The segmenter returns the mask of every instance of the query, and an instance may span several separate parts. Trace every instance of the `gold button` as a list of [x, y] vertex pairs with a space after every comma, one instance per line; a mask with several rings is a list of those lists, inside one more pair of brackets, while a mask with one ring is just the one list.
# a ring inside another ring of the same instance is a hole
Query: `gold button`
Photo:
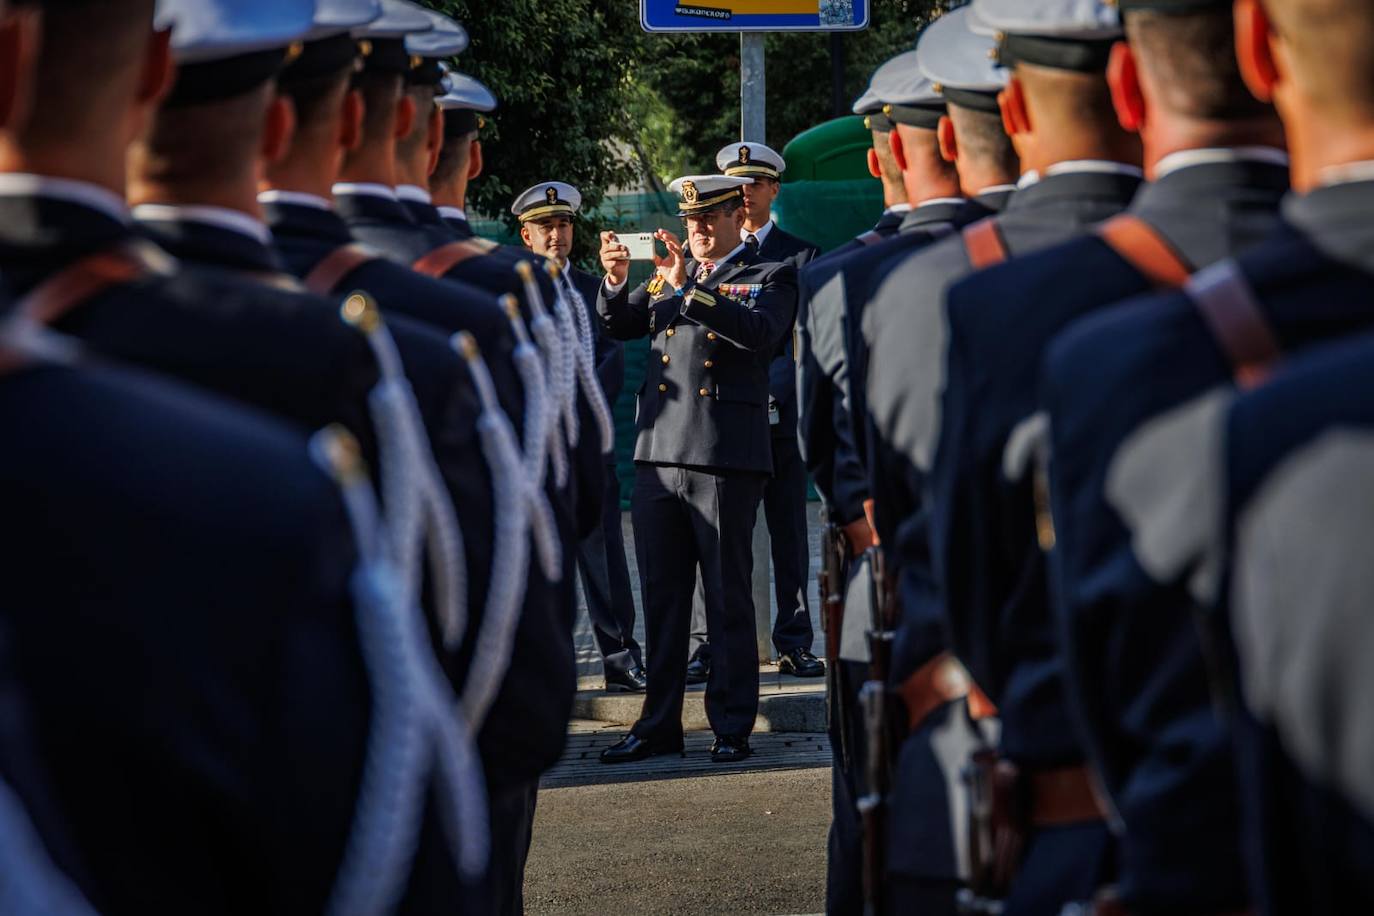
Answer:
[[715, 341], [717, 339], [717, 335], [713, 332], [707, 332], [707, 339], [711, 341]]
[[657, 389], [661, 392], [667, 392], [667, 384], [660, 384]]
[[670, 328], [666, 330], [666, 336], [670, 337], [674, 336], [675, 332], [674, 328]]
[[664, 354], [661, 358], [661, 362], [666, 365], [670, 363], [670, 355]]
[[700, 388], [699, 391], [699, 395], [703, 397], [707, 396], [709, 394], [709, 390], [706, 388]]
[[708, 369], [713, 368], [714, 364], [713, 361], [708, 359], [703, 363], [704, 367]]

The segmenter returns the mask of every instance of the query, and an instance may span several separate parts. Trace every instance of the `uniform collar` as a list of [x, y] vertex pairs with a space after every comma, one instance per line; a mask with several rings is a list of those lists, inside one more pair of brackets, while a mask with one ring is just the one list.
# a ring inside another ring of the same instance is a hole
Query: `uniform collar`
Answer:
[[437, 209], [442, 218], [462, 221], [467, 222], [468, 218], [464, 209], [450, 206], [439, 206]]
[[747, 250], [747, 244], [742, 241], [739, 245], [723, 257], [714, 260], [715, 270], [713, 270], [712, 275], [719, 271], [721, 267], [732, 261]]
[[365, 182], [338, 182], [332, 186], [332, 192], [335, 197], [348, 195], [378, 197], [393, 201], [399, 200], [395, 189], [379, 183]]
[[258, 195], [258, 201], [265, 206], [272, 205], [290, 205], [326, 211], [333, 211], [333, 206], [332, 202], [322, 197], [307, 193], [273, 189], [262, 192]]
[[133, 216], [138, 220], [146, 222], [166, 222], [199, 223], [247, 237], [265, 247], [270, 247], [272, 240], [269, 228], [260, 220], [244, 212], [216, 206], [193, 205], [143, 204], [132, 208]]
[[747, 241], [748, 236], [753, 235], [761, 248], [776, 224], [771, 218], [766, 223], [757, 230], [751, 231], [745, 228], [741, 227], [741, 241]]
[[1143, 169], [1133, 165], [1106, 160], [1085, 159], [1062, 161], [1049, 166], [1043, 171], [1032, 170], [1025, 172], [1017, 183], [1017, 188], [1029, 187], [1049, 177], [1072, 174], [1110, 174], [1143, 179]]
[[0, 197], [41, 197], [58, 200], [92, 209], [120, 222], [127, 224], [130, 220], [129, 210], [125, 201], [109, 190], [89, 182], [24, 173], [0, 173]]
[[1290, 194], [1282, 201], [1281, 210], [1284, 219], [1327, 256], [1367, 271], [1374, 269], [1374, 225], [1369, 222], [1368, 214], [1374, 206], [1374, 162], [1348, 164], [1332, 170], [1324, 176], [1326, 183], [1304, 194]]
[[1322, 171], [1320, 177], [1320, 187], [1327, 187], [1358, 182], [1365, 182], [1374, 180], [1374, 160], [1366, 160], [1329, 167]]
[[266, 219], [276, 241], [280, 243], [286, 238], [303, 238], [345, 245], [351, 238], [346, 224], [332, 206], [319, 206], [313, 202], [274, 195], [270, 200], [264, 195], [260, 198]]
[[884, 211], [883, 215], [899, 215], [904, 214], [912, 209], [912, 205], [908, 202], [903, 202], [886, 207]]
[[1001, 194], [1010, 194], [1016, 190], [1017, 185], [1013, 183], [1009, 184], [999, 184], [986, 187], [979, 190], [974, 196], [979, 197]]
[[1178, 151], [1162, 157], [1156, 164], [1153, 171], [1155, 182], [1179, 170], [1197, 166], [1220, 164], [1247, 163], [1261, 163], [1287, 168], [1289, 164], [1288, 154], [1284, 151], [1273, 147], [1261, 146], [1241, 146], [1192, 149]]
[[428, 205], [432, 203], [432, 198], [429, 192], [425, 189], [415, 185], [409, 184], [400, 184], [395, 189], [396, 195], [400, 200]]
[[951, 205], [958, 206], [963, 204], [965, 199], [958, 197], [942, 197], [925, 200], [916, 205], [914, 209], [918, 210], [924, 208], [932, 206], [944, 206]]

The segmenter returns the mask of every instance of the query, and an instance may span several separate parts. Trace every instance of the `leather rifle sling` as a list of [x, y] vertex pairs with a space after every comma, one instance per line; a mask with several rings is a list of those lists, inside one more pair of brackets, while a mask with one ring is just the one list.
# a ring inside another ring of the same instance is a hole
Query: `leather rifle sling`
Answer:
[[108, 290], [134, 281], [148, 272], [147, 265], [133, 252], [120, 248], [114, 248], [91, 254], [76, 261], [43, 280], [16, 303], [14, 313], [37, 324], [51, 325], [74, 308]]
[[1005, 262], [1010, 256], [1004, 239], [993, 218], [985, 218], [964, 228], [961, 233], [970, 262], [975, 270], [982, 270]]
[[1231, 366], [1235, 381], [1240, 388], [1249, 389], [1260, 385], [1283, 354], [1277, 337], [1240, 268], [1232, 259], [1217, 263], [1196, 275], [1183, 287]]
[[1193, 272], [1187, 263], [1152, 226], [1134, 215], [1124, 214], [1107, 221], [1096, 228], [1096, 234], [1121, 257], [1158, 288], [1175, 289], [1185, 285]]
[[485, 253], [480, 245], [475, 244], [471, 241], [461, 241], [446, 244], [424, 255], [412, 264], [412, 268], [419, 273], [435, 278], [441, 278], [451, 270], [468, 260]]
[[378, 255], [368, 247], [358, 243], [349, 243], [340, 246], [331, 251], [312, 268], [301, 281], [307, 289], [318, 296], [328, 296], [335, 292], [344, 279], [356, 270], [366, 264], [378, 259]]
[[1137, 217], [1124, 213], [1100, 225], [1096, 231], [1100, 238], [1158, 288], [1184, 288], [1231, 365], [1236, 382], [1244, 389], [1261, 383], [1271, 367], [1283, 355], [1277, 339], [1244, 277], [1232, 261], [1222, 262], [1194, 276], [1184, 261], [1153, 228]]

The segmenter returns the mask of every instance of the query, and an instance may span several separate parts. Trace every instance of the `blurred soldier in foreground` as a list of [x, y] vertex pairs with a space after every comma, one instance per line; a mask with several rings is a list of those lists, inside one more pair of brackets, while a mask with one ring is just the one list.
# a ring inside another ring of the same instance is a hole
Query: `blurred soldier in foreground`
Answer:
[[[1369, 208], [1374, 192], [1368, 168], [1371, 100], [1368, 43], [1374, 32], [1374, 13], [1366, 4], [1336, 0], [1263, 4], [1246, 1], [1234, 9], [1239, 72], [1258, 99], [1273, 102], [1287, 133], [1294, 193], [1283, 200], [1279, 232], [1230, 259], [1222, 259], [1186, 281], [1182, 291], [1135, 299], [1080, 322], [1057, 339], [1046, 364], [1043, 402], [1051, 414], [1055, 448], [1052, 474], [1056, 530], [1090, 524], [1091, 550], [1122, 555], [1119, 578], [1103, 582], [1084, 561], [1087, 545], [1060, 554], [1068, 586], [1060, 599], [1073, 631], [1075, 668], [1089, 663], [1075, 647], [1089, 637], [1117, 642], [1120, 635], [1099, 633], [1086, 582], [1116, 595], [1110, 606], [1125, 611], [1116, 622], [1160, 642], [1140, 657], [1139, 688], [1123, 695], [1128, 706], [1115, 710], [1094, 702], [1104, 736], [1104, 772], [1117, 779], [1134, 775], [1117, 736], [1125, 727], [1130, 748], [1144, 747], [1139, 722], [1167, 724], [1152, 697], [1196, 697], [1182, 690], [1205, 677], [1195, 630], [1195, 608], [1213, 592], [1219, 568], [1210, 555], [1221, 484], [1213, 430], [1222, 417], [1229, 385], [1254, 386], [1282, 355], [1366, 328], [1374, 317], [1369, 304], [1374, 284]], [[1268, 911], [1318, 911], [1295, 868], [1308, 869], [1319, 834], [1293, 831], [1242, 811], [1246, 826], [1210, 855], [1226, 855], [1241, 840], [1256, 904]], [[1130, 842], [1151, 843], [1157, 834], [1171, 851], [1220, 831], [1155, 820], [1165, 814], [1157, 797], [1142, 794], [1139, 810], [1129, 800], [1155, 784], [1186, 792], [1211, 774], [1170, 773], [1168, 783], [1153, 765], [1149, 777], [1120, 783], [1125, 821], [1138, 817]], [[1073, 484], [1080, 471], [1067, 461], [1087, 418], [1109, 416], [1113, 438], [1094, 436], [1106, 478], [1093, 488]], [[1190, 730], [1160, 729], [1158, 751], [1168, 759], [1198, 759], [1196, 746], [1176, 757], [1182, 739], [1196, 741], [1212, 709], [1178, 703]], [[1276, 805], [1284, 783], [1265, 786], [1264, 761], [1242, 760], [1246, 799], [1261, 790]], [[1313, 401], [1274, 420], [1274, 447], [1325, 406]], [[1172, 867], [1187, 878], [1194, 896], [1215, 893], [1210, 874], [1190, 875], [1191, 862], [1181, 857]], [[1217, 817], [1218, 808], [1189, 799], [1182, 810]], [[1059, 476], [1081, 500], [1061, 504]], [[1130, 392], [1127, 398], [1098, 405], [1097, 393]], [[1221, 772], [1199, 798], [1213, 799], [1225, 774]], [[1242, 665], [1241, 682], [1267, 676]], [[1306, 617], [1311, 609], [1304, 597], [1291, 612]], [[1149, 680], [1161, 657], [1171, 664]], [[1174, 670], [1185, 676], [1175, 683], [1162, 678]], [[1313, 588], [1312, 603], [1322, 602], [1323, 588]], [[1328, 713], [1308, 705], [1307, 714], [1324, 717]], [[1094, 393], [1072, 390], [1087, 380]], [[1100, 355], [1108, 350], [1116, 356], [1107, 366]], [[1270, 451], [1266, 446], [1254, 457], [1258, 465]]]
[[639, 406], [636, 479], [632, 509], [651, 655], [644, 711], [627, 738], [602, 752], [602, 761], [616, 763], [682, 751], [681, 715], [693, 584], [700, 569], [714, 654], [705, 703], [716, 739], [711, 750], [714, 761], [734, 762], [747, 758], [758, 705], [758, 663], [751, 589], [753, 524], [772, 461], [767, 416], [767, 368], [795, 316], [795, 270], [788, 264], [763, 264], [739, 238], [744, 216], [740, 187], [750, 179], [693, 175], [673, 182], [688, 229], [691, 257], [671, 232], [658, 232], [668, 251], [652, 280], [631, 291], [628, 286], [629, 252], [611, 233], [602, 233], [601, 259], [606, 275], [597, 306], [606, 331], [621, 340], [650, 337], [650, 358]]
[[[613, 451], [605, 453], [606, 491], [600, 526], [584, 539], [578, 547], [578, 566], [608, 691], [642, 692], [646, 686], [641, 649], [634, 637], [635, 609], [624, 544], [615, 456]], [[574, 237], [574, 217], [581, 205], [581, 192], [564, 182], [548, 182], [534, 186], [517, 197], [510, 210], [521, 222], [521, 238], [531, 251], [558, 263], [582, 300], [573, 304], [588, 310], [594, 333], [596, 374], [608, 405], [614, 405], [623, 386], [625, 361], [623, 345], [606, 334], [595, 314], [599, 279], [573, 266], [569, 259]]]
[[[904, 558], [930, 555], [955, 654], [997, 705], [1001, 720], [1000, 750], [1023, 774], [1017, 797], [1028, 799], [1031, 824], [994, 864], [986, 847], [977, 849], [970, 864], [975, 898], [1006, 897], [1007, 912], [1055, 913], [1064, 903], [1085, 899], [1114, 871], [1114, 844], [1091, 793], [1080, 749], [1056, 688], [1052, 641], [1014, 638], [1001, 590], [1013, 588], [1012, 580], [991, 579], [992, 590], [972, 587], [990, 581], [979, 555], [952, 563], [948, 552], [950, 491], [946, 476], [973, 470], [967, 456], [947, 454], [943, 441], [960, 442], [947, 423], [953, 398], [965, 395], [967, 382], [943, 371], [956, 355], [948, 345], [946, 291], [959, 279], [980, 268], [1062, 241], [1123, 208], [1140, 184], [1139, 144], [1117, 125], [1104, 76], [1110, 48], [1121, 32], [1115, 9], [1103, 4], [1014, 3], [995, 0], [972, 7], [977, 28], [1004, 34], [1000, 55], [1013, 74], [999, 101], [1025, 176], [1003, 213], [978, 222], [902, 261], [887, 273], [865, 315], [875, 328], [866, 383], [876, 445], [904, 471], [898, 479], [925, 480], [934, 462], [933, 505], [924, 500], [912, 507], [916, 514], [894, 523], [896, 549]], [[911, 360], [910, 340], [924, 341], [922, 359]], [[1018, 602], [1025, 589], [1009, 593]]]
[[1374, 645], [1367, 608], [1373, 589], [1369, 551], [1374, 459], [1374, 349], [1367, 334], [1355, 342], [1319, 349], [1296, 359], [1263, 388], [1234, 402], [1225, 423], [1226, 522], [1232, 563], [1228, 605], [1211, 625], [1225, 635], [1221, 670], [1240, 675], [1230, 705], [1241, 776], [1240, 805], [1251, 832], [1245, 836], [1256, 909], [1264, 913], [1332, 914], [1367, 911], [1374, 903], [1369, 863], [1374, 852], [1374, 812], [1367, 710], [1374, 689], [1366, 662]]
[[[1131, 516], [1111, 507], [1123, 480], [1112, 470], [1119, 447], [1170, 385], [1157, 376], [1161, 358], [1135, 363], [1140, 337], [1097, 346], [1089, 366], [1066, 388], [1054, 383], [1054, 417], [1047, 428], [1039, 397], [1042, 366], [1052, 337], [1080, 316], [1152, 287], [1181, 284], [1191, 272], [1254, 244], [1273, 230], [1288, 177], [1280, 127], [1272, 111], [1247, 94], [1236, 64], [1229, 0], [1120, 0], [1128, 40], [1115, 46], [1109, 76], [1119, 121], [1140, 133], [1148, 178], [1126, 214], [1071, 242], [981, 273], [950, 291], [951, 390], [964, 398], [946, 414], [946, 429], [962, 429], [962, 440], [949, 454], [966, 465], [950, 498], [949, 570], [976, 562], [984, 572], [978, 588], [1000, 598], [988, 608], [996, 620], [1010, 608], [1056, 652], [1041, 662], [1043, 676], [1067, 671], [1068, 703], [1058, 721], [1088, 726], [1085, 749], [1124, 829], [1119, 883], [1114, 891], [1132, 912], [1223, 912], [1243, 907], [1246, 897], [1239, 859], [1233, 769], [1227, 736], [1215, 718], [1193, 608], [1180, 591], [1153, 586], [1132, 557]], [[1056, 626], [1047, 590], [1044, 553], [1053, 547], [1057, 572], [1051, 581], [1071, 627]], [[1173, 443], [1146, 460], [1156, 474], [1184, 456]], [[970, 530], [995, 514], [1000, 530], [985, 536]], [[1051, 451], [1055, 468], [1047, 492], [1044, 461]], [[1026, 666], [1027, 699], [1040, 688]], [[991, 622], [976, 625], [992, 635]]]
[[[470, 878], [485, 857], [486, 829], [477, 779], [447, 721], [451, 705], [419, 653], [377, 654], [379, 637], [409, 645], [418, 617], [377, 568], [353, 578], [353, 534], [368, 565], [381, 559], [367, 474], [339, 433], [321, 441], [319, 456], [346, 484], [349, 513], [304, 458], [304, 429], [113, 372], [61, 369], [23, 372], [4, 384], [12, 420], [32, 447], [8, 455], [9, 608], [42, 741], [42, 768], [70, 809], [73, 842], [93, 885], [92, 902], [108, 912], [292, 912], [380, 907], [427, 911], [434, 894], [459, 899], [458, 863]], [[132, 238], [122, 199], [126, 147], [167, 85], [168, 35], [152, 32], [152, 2], [44, 3], [37, 118], [0, 131], [1, 204], [29, 217], [5, 220], [0, 258], [22, 341], [34, 340], [31, 322], [58, 322], [81, 336], [45, 349], [64, 359], [84, 351], [124, 356], [260, 402], [290, 420], [366, 418], [348, 411], [354, 382], [375, 374], [364, 339], [335, 318], [315, 325], [316, 338], [279, 364], [272, 361], [293, 338], [285, 315], [248, 285], [185, 271]], [[271, 23], [234, 36], [270, 48], [283, 32], [309, 26], [310, 13], [293, 7]], [[204, 16], [192, 24], [204, 40], [226, 41], [223, 19]], [[454, 836], [421, 809], [440, 806]], [[44, 536], [51, 519], [80, 520]], [[89, 65], [104, 75], [96, 88], [84, 74]], [[384, 850], [372, 841], [388, 834], [399, 844]], [[224, 577], [224, 556], [235, 556], [235, 575]], [[444, 773], [432, 792], [425, 787], [430, 772]], [[396, 727], [415, 740], [398, 745]]]

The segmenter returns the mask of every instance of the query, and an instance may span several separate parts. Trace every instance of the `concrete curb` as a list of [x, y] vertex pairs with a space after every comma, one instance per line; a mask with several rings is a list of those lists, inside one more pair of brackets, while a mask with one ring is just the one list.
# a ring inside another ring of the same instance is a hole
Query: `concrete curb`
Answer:
[[[817, 734], [826, 732], [826, 705], [823, 679], [799, 679], [777, 675], [776, 667], [768, 666], [761, 670], [759, 711], [755, 731]], [[605, 693], [600, 678], [583, 678], [574, 699], [572, 717], [628, 727], [639, 718], [644, 698], [642, 694]], [[683, 725], [686, 731], [708, 730], [710, 726], [706, 716], [703, 687], [690, 687], [684, 696]]]

